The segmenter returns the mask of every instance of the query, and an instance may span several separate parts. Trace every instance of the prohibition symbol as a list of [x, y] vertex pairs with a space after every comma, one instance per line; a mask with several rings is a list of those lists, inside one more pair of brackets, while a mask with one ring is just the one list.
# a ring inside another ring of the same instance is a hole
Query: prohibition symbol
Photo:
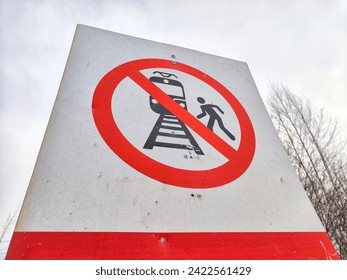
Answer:
[[[253, 127], [247, 113], [241, 104], [228, 89], [216, 80], [197, 69], [185, 64], [178, 62], [174, 64], [169, 60], [159, 59], [141, 59], [128, 62], [118, 66], [106, 74], [100, 81], [95, 90], [92, 103], [92, 110], [95, 123], [100, 134], [111, 150], [130, 166], [147, 176], [163, 183], [179, 187], [194, 188], [211, 188], [224, 185], [233, 181], [242, 175], [247, 169], [251, 163], [255, 152], [255, 137]], [[157, 161], [146, 155], [132, 145], [119, 128], [113, 117], [111, 102], [113, 95], [117, 93], [117, 87], [125, 78], [129, 78], [133, 81], [168, 111], [212, 146], [228, 160], [220, 166], [206, 170], [188, 170], [169, 166]], [[241, 137], [239, 146], [236, 150], [176, 102], [149, 79], [140, 72], [144, 70], [157, 68], [164, 69], [170, 69], [183, 72], [194, 77], [207, 84], [225, 99], [235, 113], [240, 126]]]

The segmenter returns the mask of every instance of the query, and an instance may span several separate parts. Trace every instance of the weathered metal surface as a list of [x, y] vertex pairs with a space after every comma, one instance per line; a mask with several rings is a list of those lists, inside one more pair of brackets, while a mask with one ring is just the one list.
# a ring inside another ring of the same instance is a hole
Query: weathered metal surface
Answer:
[[[62, 81], [37, 162], [15, 232], [41, 232], [186, 233], [250, 233], [265, 232], [296, 233], [305, 232], [325, 234], [322, 226], [294, 172], [283, 149], [257, 90], [246, 63], [205, 54], [196, 51], [140, 39], [84, 26], [78, 26]], [[211, 127], [219, 142], [230, 146], [230, 150], [238, 152], [243, 141], [248, 145], [243, 154], [250, 160], [238, 176], [225, 183], [204, 183], [205, 177], [229, 175], [213, 171], [233, 160], [231, 151], [229, 155], [205, 138], [202, 128], [192, 129], [189, 121], [192, 116], [198, 121], [211, 133]], [[171, 115], [166, 109], [160, 107], [148, 88], [141, 86], [139, 73], [165, 92], [171, 99], [181, 106], [184, 110], [177, 109], [191, 135], [185, 139], [169, 135], [185, 134], [181, 124], [175, 124], [179, 129], [167, 128], [164, 135], [159, 135], [154, 128], [161, 115]], [[101, 89], [106, 92], [112, 90], [109, 109], [114, 120], [103, 119], [102, 107], [94, 99], [96, 94], [103, 95], [97, 87], [108, 73], [119, 66], [135, 60], [170, 61], [172, 68], [164, 67], [166, 63], [159, 63], [157, 67], [134, 69], [112, 89], [113, 73], [109, 74], [111, 88], [107, 90], [107, 84]], [[149, 175], [158, 174], [158, 170], [139, 166], [156, 162], [167, 167], [160, 178]], [[233, 109], [241, 105], [250, 121], [252, 129], [245, 128], [238, 112]], [[203, 171], [201, 185], [189, 185], [189, 174]], [[171, 179], [173, 173], [176, 179], [181, 175], [187, 176], [185, 185], [179, 186], [180, 179], [174, 180], [175, 184], [167, 184], [165, 177]], [[225, 98], [213, 85], [221, 85], [232, 94], [232, 98]], [[114, 126], [113, 121], [119, 131], [128, 142], [113, 138]], [[203, 73], [206, 77], [195, 76], [185, 70], [185, 65]], [[211, 112], [211, 107], [220, 116], [223, 126]], [[110, 130], [100, 129], [100, 122]], [[138, 158], [141, 162], [131, 165]], [[191, 115], [184, 118], [186, 111]], [[255, 132], [246, 134], [244, 130]], [[207, 108], [201, 105], [214, 105]], [[318, 249], [322, 244], [315, 244]]]

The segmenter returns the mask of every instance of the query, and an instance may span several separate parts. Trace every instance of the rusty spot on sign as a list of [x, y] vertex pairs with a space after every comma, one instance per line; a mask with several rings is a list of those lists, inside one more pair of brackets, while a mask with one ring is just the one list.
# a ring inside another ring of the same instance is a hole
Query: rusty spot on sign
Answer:
[[162, 245], [165, 245], [166, 243], [166, 238], [165, 237], [161, 237], [160, 241]]

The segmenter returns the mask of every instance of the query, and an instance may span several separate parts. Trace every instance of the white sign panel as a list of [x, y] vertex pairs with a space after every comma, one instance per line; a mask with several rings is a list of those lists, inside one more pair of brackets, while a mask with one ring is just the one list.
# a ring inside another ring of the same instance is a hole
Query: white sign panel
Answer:
[[[10, 249], [8, 258], [156, 258], [254, 258], [326, 258], [328, 249], [334, 250], [291, 166], [278, 138], [257, 90], [246, 63], [88, 27], [78, 26], [62, 82]], [[236, 243], [245, 245], [236, 250]]]

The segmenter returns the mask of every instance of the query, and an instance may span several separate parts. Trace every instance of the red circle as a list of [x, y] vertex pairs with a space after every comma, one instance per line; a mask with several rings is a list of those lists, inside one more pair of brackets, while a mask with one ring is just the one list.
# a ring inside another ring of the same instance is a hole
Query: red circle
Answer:
[[[216, 80], [202, 72], [190, 66], [178, 62], [174, 64], [171, 61], [162, 59], [141, 59], [125, 63], [113, 69], [102, 78], [95, 89], [92, 104], [93, 117], [98, 130], [104, 140], [111, 149], [115, 153], [126, 163], [145, 175], [163, 183], [175, 186], [190, 188], [209, 188], [221, 186], [233, 181], [242, 175], [247, 169], [251, 163], [255, 152], [255, 137], [252, 124], [245, 110], [238, 100], [234, 97], [232, 93]], [[111, 105], [112, 95], [116, 94], [115, 90], [121, 81], [136, 71], [139, 71], [150, 68], [161, 68], [172, 69], [184, 72], [201, 80], [206, 83], [218, 92], [227, 101], [234, 111], [239, 121], [241, 133], [241, 139], [239, 147], [234, 157], [221, 166], [207, 170], [188, 170], [172, 167], [159, 162], [142, 153], [127, 140], [118, 127], [113, 117]]]

